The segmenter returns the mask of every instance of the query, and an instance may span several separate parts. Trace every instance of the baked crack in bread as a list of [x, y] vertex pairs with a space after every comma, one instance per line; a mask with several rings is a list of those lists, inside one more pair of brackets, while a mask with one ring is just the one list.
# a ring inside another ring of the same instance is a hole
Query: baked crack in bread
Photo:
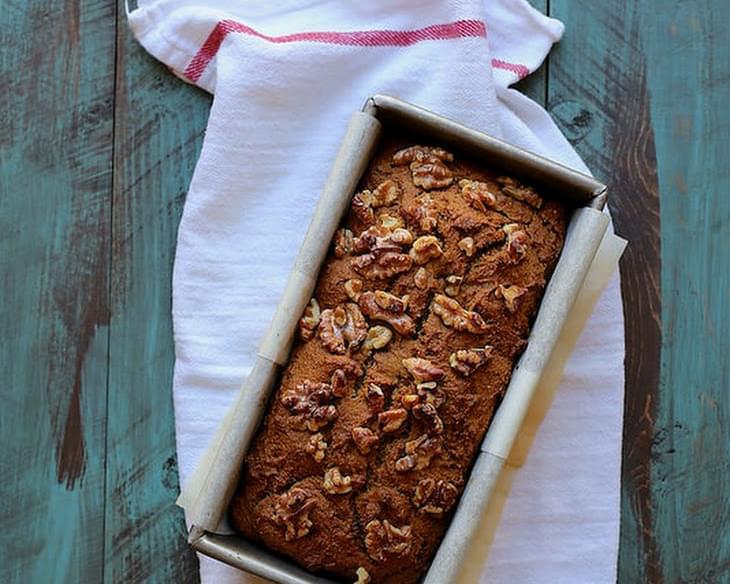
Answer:
[[439, 147], [388, 142], [374, 158], [333, 241], [311, 301], [301, 319], [297, 341], [262, 426], [245, 461], [240, 486], [230, 508], [231, 524], [244, 536], [290, 558], [308, 570], [345, 582], [417, 583], [429, 565], [467, 481], [474, 458], [525, 344], [545, 287], [563, 246], [569, 209], [512, 178], [494, 174]]

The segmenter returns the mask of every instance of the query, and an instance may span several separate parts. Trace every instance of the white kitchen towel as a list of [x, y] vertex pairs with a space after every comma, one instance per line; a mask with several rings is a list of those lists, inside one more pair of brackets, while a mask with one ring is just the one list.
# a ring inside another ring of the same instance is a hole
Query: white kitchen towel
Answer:
[[[145, 48], [183, 78], [215, 94], [204, 144], [189, 190], [179, 231], [173, 281], [173, 317], [176, 352], [174, 393], [180, 481], [189, 476], [252, 365], [258, 344], [271, 318], [349, 116], [374, 92], [390, 93], [584, 171], [585, 166], [542, 108], [508, 86], [536, 69], [563, 32], [562, 24], [535, 11], [525, 0], [371, 0], [359, 3], [303, 0], [142, 0], [128, 18], [133, 32]], [[487, 583], [604, 583], [615, 581], [618, 534], [621, 421], [623, 396], [623, 328], [618, 279], [612, 279], [567, 366], [556, 400], [542, 425], [526, 464], [518, 471], [480, 581]], [[257, 580], [203, 557], [200, 572], [204, 583], [252, 582]]]

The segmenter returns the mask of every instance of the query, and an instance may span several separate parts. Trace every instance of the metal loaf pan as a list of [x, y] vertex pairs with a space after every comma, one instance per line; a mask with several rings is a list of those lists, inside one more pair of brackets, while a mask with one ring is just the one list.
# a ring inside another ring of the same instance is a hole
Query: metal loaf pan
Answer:
[[323, 584], [332, 581], [307, 572], [292, 562], [226, 530], [227, 507], [238, 483], [241, 465], [258, 426], [266, 412], [267, 401], [282, 367], [286, 365], [299, 318], [310, 298], [330, 243], [383, 132], [404, 130], [432, 143], [444, 144], [495, 171], [515, 176], [555, 197], [568, 201], [575, 207], [558, 264], [547, 287], [526, 348], [515, 367], [507, 391], [491, 423], [449, 527], [423, 580], [424, 584], [441, 584], [456, 580], [467, 549], [494, 490], [496, 482], [514, 444], [540, 378], [609, 223], [603, 212], [608, 188], [591, 177], [396, 98], [384, 95], [374, 95], [353, 115], [292, 272], [269, 329], [262, 342], [257, 360], [219, 434], [195, 493], [184, 506], [192, 526], [189, 539], [195, 550], [241, 569], [283, 584]]

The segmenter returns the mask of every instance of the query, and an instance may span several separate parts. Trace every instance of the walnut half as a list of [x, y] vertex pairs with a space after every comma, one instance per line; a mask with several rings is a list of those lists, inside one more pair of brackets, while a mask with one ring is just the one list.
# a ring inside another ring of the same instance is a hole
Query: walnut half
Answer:
[[316, 299], [312, 298], [306, 308], [302, 317], [299, 322], [299, 329], [301, 338], [305, 341], [309, 341], [313, 337], [320, 322], [321, 314], [320, 308]]
[[455, 300], [444, 295], [438, 294], [433, 301], [432, 309], [435, 314], [440, 317], [444, 325], [455, 329], [459, 331], [467, 331], [473, 334], [481, 334], [487, 332], [488, 326], [481, 316], [476, 312], [465, 309]]
[[294, 415], [293, 420], [295, 427], [315, 432], [335, 419], [337, 415], [336, 407], [330, 403], [334, 399], [331, 384], [313, 382], [307, 379], [292, 389], [283, 392], [280, 401]]
[[524, 295], [528, 290], [527, 288], [516, 285], [511, 285], [505, 286], [500, 284], [495, 291], [495, 295], [498, 297], [502, 297], [509, 312], [514, 313], [517, 308], [517, 299]]
[[350, 476], [342, 475], [338, 467], [332, 467], [325, 471], [323, 482], [323, 487], [326, 492], [332, 495], [340, 495], [349, 493], [352, 489], [352, 480]]
[[441, 515], [449, 510], [454, 504], [458, 495], [458, 489], [451, 481], [437, 480], [430, 478], [420, 480], [414, 491], [412, 502], [421, 512], [436, 515]]
[[374, 292], [370, 291], [362, 293], [359, 302], [360, 307], [365, 315], [373, 320], [387, 323], [398, 333], [403, 336], [412, 336], [415, 332], [415, 324], [405, 311], [406, 309], [406, 303], [400, 298], [384, 291], [379, 290]]
[[449, 360], [449, 364], [456, 372], [465, 377], [469, 376], [477, 369], [485, 364], [489, 359], [493, 350], [493, 346], [487, 345], [483, 348], [465, 349], [459, 350], [451, 354]]
[[424, 434], [415, 439], [405, 443], [405, 454], [395, 462], [395, 469], [399, 472], [405, 472], [413, 470], [421, 470], [428, 467], [433, 457], [441, 452], [441, 441], [436, 437], [429, 437], [428, 434]]
[[313, 524], [309, 518], [309, 514], [316, 502], [305, 489], [293, 486], [290, 490], [278, 497], [272, 518], [275, 524], [285, 528], [285, 541], [291, 541], [306, 536], [310, 531]]
[[343, 354], [357, 346], [367, 337], [367, 324], [357, 305], [353, 303], [348, 303], [322, 312], [319, 327], [320, 337], [325, 348], [332, 353]]
[[414, 185], [419, 186], [427, 190], [447, 187], [453, 182], [452, 171], [446, 166], [445, 161], [453, 161], [453, 155], [443, 149], [420, 146], [412, 146], [394, 153], [393, 160], [394, 165], [409, 165]]
[[507, 236], [506, 249], [509, 263], [517, 263], [525, 256], [529, 239], [526, 233], [522, 230], [518, 224], [510, 224], [504, 225], [502, 229]]
[[365, 544], [368, 555], [374, 560], [380, 562], [384, 561], [387, 555], [401, 556], [410, 552], [412, 535], [411, 534], [411, 528], [408, 524], [397, 528], [387, 520], [380, 521], [376, 519], [369, 522], [365, 527]]
[[412, 357], [403, 359], [402, 364], [413, 378], [417, 385], [426, 382], [431, 382], [440, 380], [444, 376], [444, 371], [436, 366], [429, 360], [417, 357]]

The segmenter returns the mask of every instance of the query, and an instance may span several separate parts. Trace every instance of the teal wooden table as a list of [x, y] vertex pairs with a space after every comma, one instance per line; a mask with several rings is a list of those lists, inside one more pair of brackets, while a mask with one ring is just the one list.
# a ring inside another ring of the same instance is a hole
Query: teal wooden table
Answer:
[[[178, 491], [171, 392], [173, 357], [170, 317], [170, 281], [176, 231], [186, 190], [202, 142], [210, 97], [174, 78], [135, 43], [127, 28], [122, 4], [93, 0], [57, 2], [9, 0], [0, 12], [0, 329], [2, 333], [0, 400], [0, 583], [197, 582], [197, 561], [186, 545], [182, 514], [173, 504]], [[626, 325], [626, 382], [619, 579], [621, 583], [730, 583], [730, 424], [727, 401], [730, 391], [730, 8], [728, 0], [602, 0], [535, 0], [535, 5], [566, 22], [567, 34], [546, 65], [522, 88], [547, 107], [597, 176], [611, 184], [610, 206], [619, 232], [632, 241], [621, 263]]]

